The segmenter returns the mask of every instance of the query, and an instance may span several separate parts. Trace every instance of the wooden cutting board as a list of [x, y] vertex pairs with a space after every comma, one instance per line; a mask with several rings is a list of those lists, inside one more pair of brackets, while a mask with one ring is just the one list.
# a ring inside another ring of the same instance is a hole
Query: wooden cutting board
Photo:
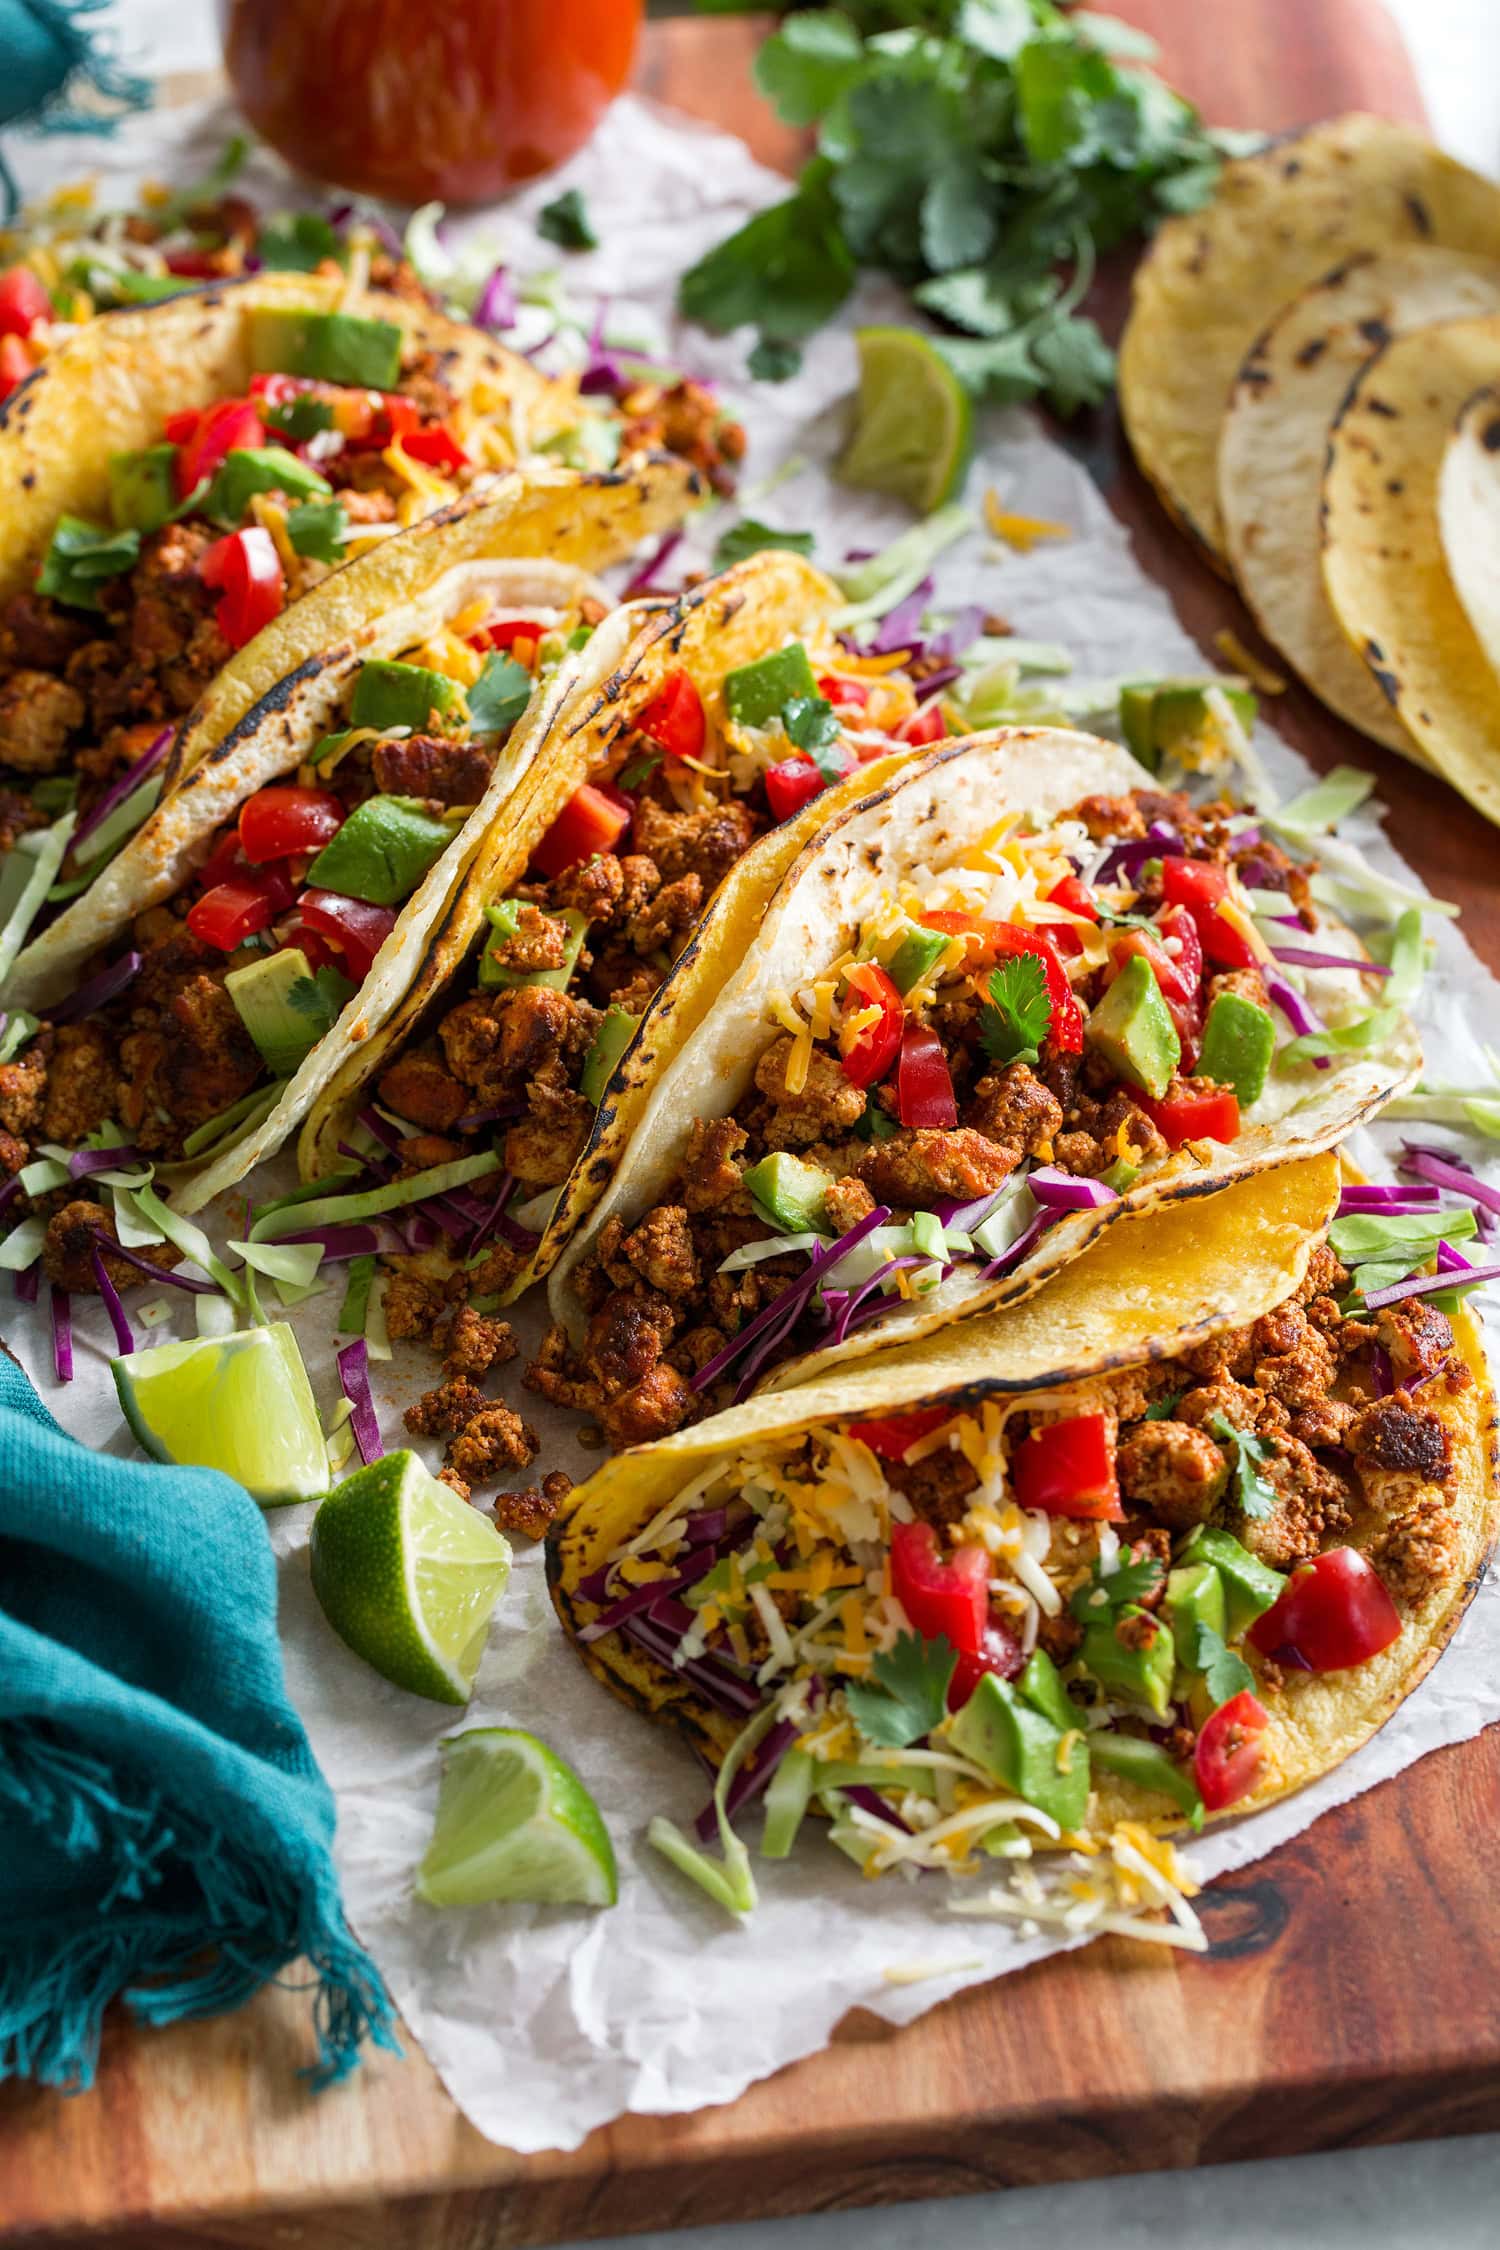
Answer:
[[[295, 2076], [310, 2054], [302, 1999], [272, 1993], [232, 2018], [149, 2035], [112, 2023], [95, 2092], [73, 2100], [18, 2089], [0, 2097], [0, 2236], [105, 2226], [112, 2249], [169, 2243], [477, 2249], [1500, 2127], [1500, 1925], [1487, 1858], [1500, 1821], [1500, 1728], [1360, 1798], [1203, 1900], [1213, 1951], [1199, 1959], [1109, 1940], [955, 1999], [899, 2034], [860, 2014], [848, 2019], [830, 2049], [754, 2088], [734, 2105], [684, 2118], [630, 2119], [599, 2131], [574, 2155], [517, 2159], [465, 2126], [421, 2057], [373, 2059], [344, 2089], [309, 2098]], [[1162, 41], [1167, 71], [1219, 124], [1284, 128], [1355, 106], [1421, 120], [1411, 67], [1377, 0], [1114, 0]], [[1378, 769], [1395, 838], [1436, 892], [1461, 902], [1470, 939], [1500, 969], [1500, 906], [1492, 831], [1441, 785], [1353, 737], [1296, 690], [1272, 706], [1272, 721], [1320, 767], [1351, 756]], [[653, 22], [638, 79], [644, 90], [743, 134], [765, 160], [791, 170], [802, 151], [754, 96], [748, 69], [762, 26], [730, 18]], [[1217, 626], [1249, 628], [1232, 594], [1197, 565], [1124, 460], [1112, 414], [1078, 437], [1149, 570], [1170, 588], [1208, 655]]]

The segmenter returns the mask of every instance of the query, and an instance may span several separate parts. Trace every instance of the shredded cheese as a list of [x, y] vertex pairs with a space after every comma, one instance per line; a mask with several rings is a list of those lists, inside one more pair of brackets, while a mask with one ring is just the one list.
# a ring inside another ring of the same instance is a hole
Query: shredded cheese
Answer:
[[986, 489], [983, 505], [984, 522], [993, 536], [1015, 550], [1026, 553], [1041, 541], [1070, 539], [1073, 535], [1070, 527], [1050, 520], [1009, 513], [1005, 510], [996, 487]]

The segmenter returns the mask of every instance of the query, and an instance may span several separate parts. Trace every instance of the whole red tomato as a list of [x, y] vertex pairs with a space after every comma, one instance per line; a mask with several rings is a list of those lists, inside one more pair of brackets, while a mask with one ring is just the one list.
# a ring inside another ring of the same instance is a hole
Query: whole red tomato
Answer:
[[241, 106], [254, 127], [294, 165], [359, 193], [415, 204], [434, 199], [456, 204], [488, 201], [514, 184], [557, 165], [583, 144], [632, 71], [642, 0], [452, 0], [438, 8], [411, 7], [408, 0], [218, 0], [226, 67]]

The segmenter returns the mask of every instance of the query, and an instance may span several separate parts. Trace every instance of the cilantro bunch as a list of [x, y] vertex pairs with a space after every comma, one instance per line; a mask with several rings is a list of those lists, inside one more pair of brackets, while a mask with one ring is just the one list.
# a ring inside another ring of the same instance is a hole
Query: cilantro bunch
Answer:
[[[1161, 214], [1197, 208], [1212, 192], [1221, 162], [1219, 145], [1190, 106], [1145, 66], [1155, 48], [1132, 26], [1042, 0], [924, 0], [905, 8], [852, 0], [846, 8], [792, 13], [759, 51], [756, 83], [789, 125], [818, 127], [818, 150], [789, 199], [759, 214], [694, 265], [680, 285], [682, 311], [720, 332], [753, 322], [760, 332], [750, 371], [774, 380], [796, 371], [800, 343], [835, 314], [864, 266], [879, 269], [911, 288], [918, 304], [959, 333], [939, 346], [965, 387], [1002, 405], [1041, 396], [1064, 415], [1105, 398], [1115, 361], [1093, 321], [1078, 312], [1098, 254], [1152, 227]], [[725, 13], [736, 0], [699, 0]]]

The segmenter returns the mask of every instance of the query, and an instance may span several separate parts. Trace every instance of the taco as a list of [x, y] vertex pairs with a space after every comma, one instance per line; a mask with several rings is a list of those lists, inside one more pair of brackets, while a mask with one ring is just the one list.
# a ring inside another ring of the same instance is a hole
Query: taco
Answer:
[[1500, 680], [1458, 590], [1444, 549], [1444, 530], [1453, 536], [1457, 555], [1474, 543], [1473, 560], [1460, 563], [1466, 585], [1482, 578], [1484, 555], [1456, 491], [1449, 494], [1446, 526], [1440, 516], [1440, 491], [1447, 447], [1467, 402], [1500, 372], [1500, 314], [1454, 322], [1393, 340], [1376, 355], [1350, 391], [1330, 436], [1322, 492], [1322, 569], [1331, 607], [1358, 657], [1435, 769], [1491, 820], [1500, 820]]
[[[538, 749], [595, 635], [622, 648], [634, 622], [611, 616], [608, 591], [577, 564], [555, 559], [587, 534], [603, 560], [629, 546], [650, 489], [558, 473], [501, 484], [497, 496], [411, 534], [427, 584], [402, 569], [401, 600], [283, 680], [159, 808], [107, 872], [123, 926], [111, 946], [89, 902], [46, 935], [58, 941], [30, 986], [43, 1017], [9, 1008], [0, 1057], [0, 1115], [7, 1172], [24, 1193], [6, 1200], [27, 1231], [4, 1247], [13, 1268], [39, 1256], [60, 1288], [88, 1288], [100, 1234], [123, 1245], [106, 1270], [115, 1288], [139, 1277], [125, 1251], [152, 1243], [135, 1219], [124, 1233], [119, 1194], [149, 1183], [153, 1171], [171, 1183], [173, 1212], [191, 1213], [277, 1148], [351, 1049], [376, 1031], [424, 960], [429, 936], [495, 822], [524, 818]], [[98, 1171], [107, 1192], [102, 1204], [80, 1186]]]
[[[353, 289], [340, 277], [274, 274], [206, 290], [171, 306], [108, 316], [80, 333], [0, 408], [0, 844], [6, 848], [72, 807], [98, 861], [287, 673], [370, 610], [363, 582], [335, 583], [338, 566], [377, 554], [396, 533], [529, 460], [611, 468], [623, 426], [611, 419], [605, 459], [574, 457], [581, 408], [572, 386], [551, 384], [493, 339], [402, 298]], [[701, 488], [685, 471], [680, 504]], [[86, 881], [69, 860], [62, 880]], [[315, 589], [325, 606], [303, 607]]]
[[[1264, 1807], [1326, 1773], [1368, 1738], [1422, 1679], [1457, 1626], [1500, 1527], [1494, 1405], [1472, 1316], [1434, 1308], [1440, 1278], [1405, 1284], [1381, 1310], [1341, 1310], [1358, 1282], [1323, 1238], [1338, 1195], [1337, 1159], [1328, 1156], [1241, 1181], [1206, 1203], [1166, 1209], [1118, 1228], [1027, 1304], [745, 1406], [607, 1464], [574, 1493], [548, 1535], [548, 1578], [563, 1627], [593, 1674], [630, 1707], [675, 1726], [718, 1773], [725, 1816], [764, 1791], [766, 1856], [783, 1857], [807, 1808], [832, 1816], [832, 1837], [871, 1874], [922, 1865], [972, 1879], [1030, 1860], [1026, 1911], [1052, 1919], [1048, 1854], [1076, 1919], [1091, 1872], [1065, 1849], [1147, 1845], [1152, 1834]], [[677, 1831], [657, 1823], [651, 1837], [719, 1897], [749, 1863], [728, 1834], [725, 1862], [706, 1862]]]
[[1293, 299], [1260, 336], [1239, 371], [1218, 440], [1218, 481], [1226, 544], [1239, 587], [1263, 631], [1324, 702], [1371, 737], [1422, 763], [1429, 763], [1346, 638], [1329, 603], [1322, 579], [1320, 525], [1321, 477], [1331, 430], [1353, 381], [1390, 337], [1500, 307], [1500, 263], [1428, 245], [1407, 245], [1353, 261]]
[[1120, 407], [1136, 458], [1168, 510], [1214, 565], [1229, 576], [1216, 471], [1220, 426], [1237, 373], [1259, 334], [1289, 300], [1355, 254], [1411, 243], [1431, 243], [1489, 258], [1500, 257], [1500, 187], [1447, 156], [1411, 126], [1355, 113], [1313, 125], [1225, 165], [1210, 204], [1162, 224], [1137, 270], [1120, 353]]
[[[1120, 1217], [1334, 1145], [1414, 1076], [1421, 1056], [1399, 1005], [1417, 962], [1392, 975], [1336, 924], [1294, 944], [1318, 923], [1305, 877], [1244, 815], [1140, 786], [1142, 770], [1120, 747], [1063, 730], [1017, 728], [939, 746], [906, 763], [807, 842], [690, 1041], [660, 1074], [622, 1151], [602, 1128], [584, 1166], [608, 1157], [613, 1177], [551, 1276], [554, 1328], [529, 1379], [545, 1396], [596, 1411], [615, 1445], [658, 1434], [771, 1373], [778, 1384], [1030, 1293]], [[1271, 890], [1284, 913], [1265, 936], [1252, 910]]]
[[299, 1148], [305, 1178], [336, 1170], [362, 1116], [400, 1164], [449, 1165], [496, 1144], [503, 1155], [506, 1199], [489, 1217], [504, 1239], [480, 1265], [474, 1238], [393, 1262], [388, 1308], [401, 1334], [428, 1333], [454, 1285], [507, 1303], [548, 1270], [597, 1195], [665, 1065], [693, 1038], [802, 845], [836, 806], [864, 794], [882, 756], [908, 754], [912, 725], [942, 724], [935, 705], [922, 707], [900, 656], [860, 657], [835, 639], [829, 621], [842, 604], [838, 589], [798, 555], [773, 550], [751, 557], [649, 617], [612, 671], [592, 648], [584, 659], [587, 681], [552, 725], [527, 813], [490, 833], [396, 1011], [348, 1060], [309, 1116]]

